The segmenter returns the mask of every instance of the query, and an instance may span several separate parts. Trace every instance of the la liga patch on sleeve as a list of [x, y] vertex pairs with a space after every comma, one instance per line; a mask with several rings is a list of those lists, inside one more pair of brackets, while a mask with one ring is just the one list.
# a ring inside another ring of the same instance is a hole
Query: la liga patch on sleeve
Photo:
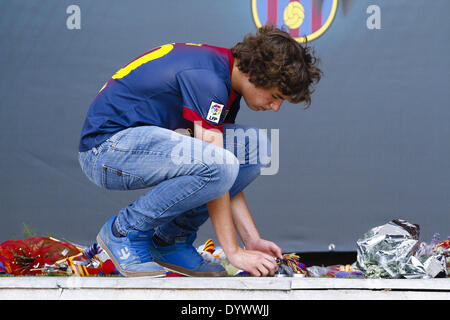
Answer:
[[224, 105], [216, 102], [212, 101], [210, 105], [208, 113], [206, 119], [207, 120], [218, 124], [219, 123], [221, 114], [223, 109], [224, 109]]

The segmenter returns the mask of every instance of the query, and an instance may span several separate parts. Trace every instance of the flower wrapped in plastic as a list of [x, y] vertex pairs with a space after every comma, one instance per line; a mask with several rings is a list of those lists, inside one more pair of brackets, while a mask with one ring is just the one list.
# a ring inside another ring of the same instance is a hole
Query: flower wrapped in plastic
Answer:
[[404, 220], [397, 219], [391, 221], [384, 225], [373, 228], [363, 235], [357, 242], [357, 259], [356, 266], [366, 277], [373, 278], [426, 278], [435, 277], [439, 275], [447, 276], [446, 257], [433, 251], [434, 244], [430, 246], [420, 242], [419, 236], [420, 232], [420, 228], [417, 224], [412, 224]]

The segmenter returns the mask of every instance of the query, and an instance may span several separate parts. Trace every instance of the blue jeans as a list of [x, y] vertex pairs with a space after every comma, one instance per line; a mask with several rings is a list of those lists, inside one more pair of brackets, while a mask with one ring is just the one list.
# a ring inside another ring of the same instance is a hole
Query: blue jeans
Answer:
[[82, 170], [91, 181], [100, 187], [112, 190], [130, 190], [151, 188], [148, 192], [119, 212], [116, 221], [117, 229], [124, 235], [131, 229], [143, 231], [154, 229], [158, 236], [169, 243], [179, 238], [184, 239], [196, 231], [209, 217], [206, 203], [219, 197], [229, 191], [231, 198], [240, 192], [258, 176], [264, 166], [259, 160], [258, 153], [261, 145], [265, 144], [264, 150], [270, 150], [270, 143], [266, 136], [257, 134], [258, 129], [232, 124], [224, 124], [224, 149], [186, 135], [183, 135], [167, 129], [155, 126], [144, 126], [126, 129], [117, 133], [100, 145], [88, 151], [79, 153], [79, 160]]

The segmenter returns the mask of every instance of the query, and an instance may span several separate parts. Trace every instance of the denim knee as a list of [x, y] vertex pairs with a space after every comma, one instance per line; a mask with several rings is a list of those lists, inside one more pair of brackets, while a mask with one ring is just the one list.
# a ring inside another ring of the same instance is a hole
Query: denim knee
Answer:
[[214, 161], [207, 164], [210, 177], [210, 182], [214, 187], [215, 198], [217, 198], [228, 192], [233, 185], [236, 179], [239, 172], [239, 162], [235, 155], [229, 151], [225, 149], [221, 149], [222, 157], [218, 157], [224, 160], [222, 161]]

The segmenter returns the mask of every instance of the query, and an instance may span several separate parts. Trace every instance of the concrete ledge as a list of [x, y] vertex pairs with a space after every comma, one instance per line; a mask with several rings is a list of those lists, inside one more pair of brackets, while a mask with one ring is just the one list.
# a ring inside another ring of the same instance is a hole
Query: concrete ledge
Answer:
[[178, 300], [182, 299], [193, 300], [235, 300], [300, 299], [304, 300], [319, 299], [444, 299], [450, 299], [450, 279], [341, 279], [319, 278], [253, 278], [249, 277], [221, 278], [155, 278], [145, 277], [135, 278], [113, 277], [37, 277], [0, 277], [0, 299], [4, 300], [25, 299], [83, 299], [87, 300], [98, 299], [118, 300], [125, 299], [165, 299]]
[[450, 278], [434, 279], [349, 279], [337, 278], [333, 279], [325, 278], [311, 278], [299, 279], [293, 278], [292, 280], [291, 289], [317, 289], [321, 288], [332, 289], [355, 289], [378, 290], [408, 290], [431, 291], [445, 291], [450, 292]]

